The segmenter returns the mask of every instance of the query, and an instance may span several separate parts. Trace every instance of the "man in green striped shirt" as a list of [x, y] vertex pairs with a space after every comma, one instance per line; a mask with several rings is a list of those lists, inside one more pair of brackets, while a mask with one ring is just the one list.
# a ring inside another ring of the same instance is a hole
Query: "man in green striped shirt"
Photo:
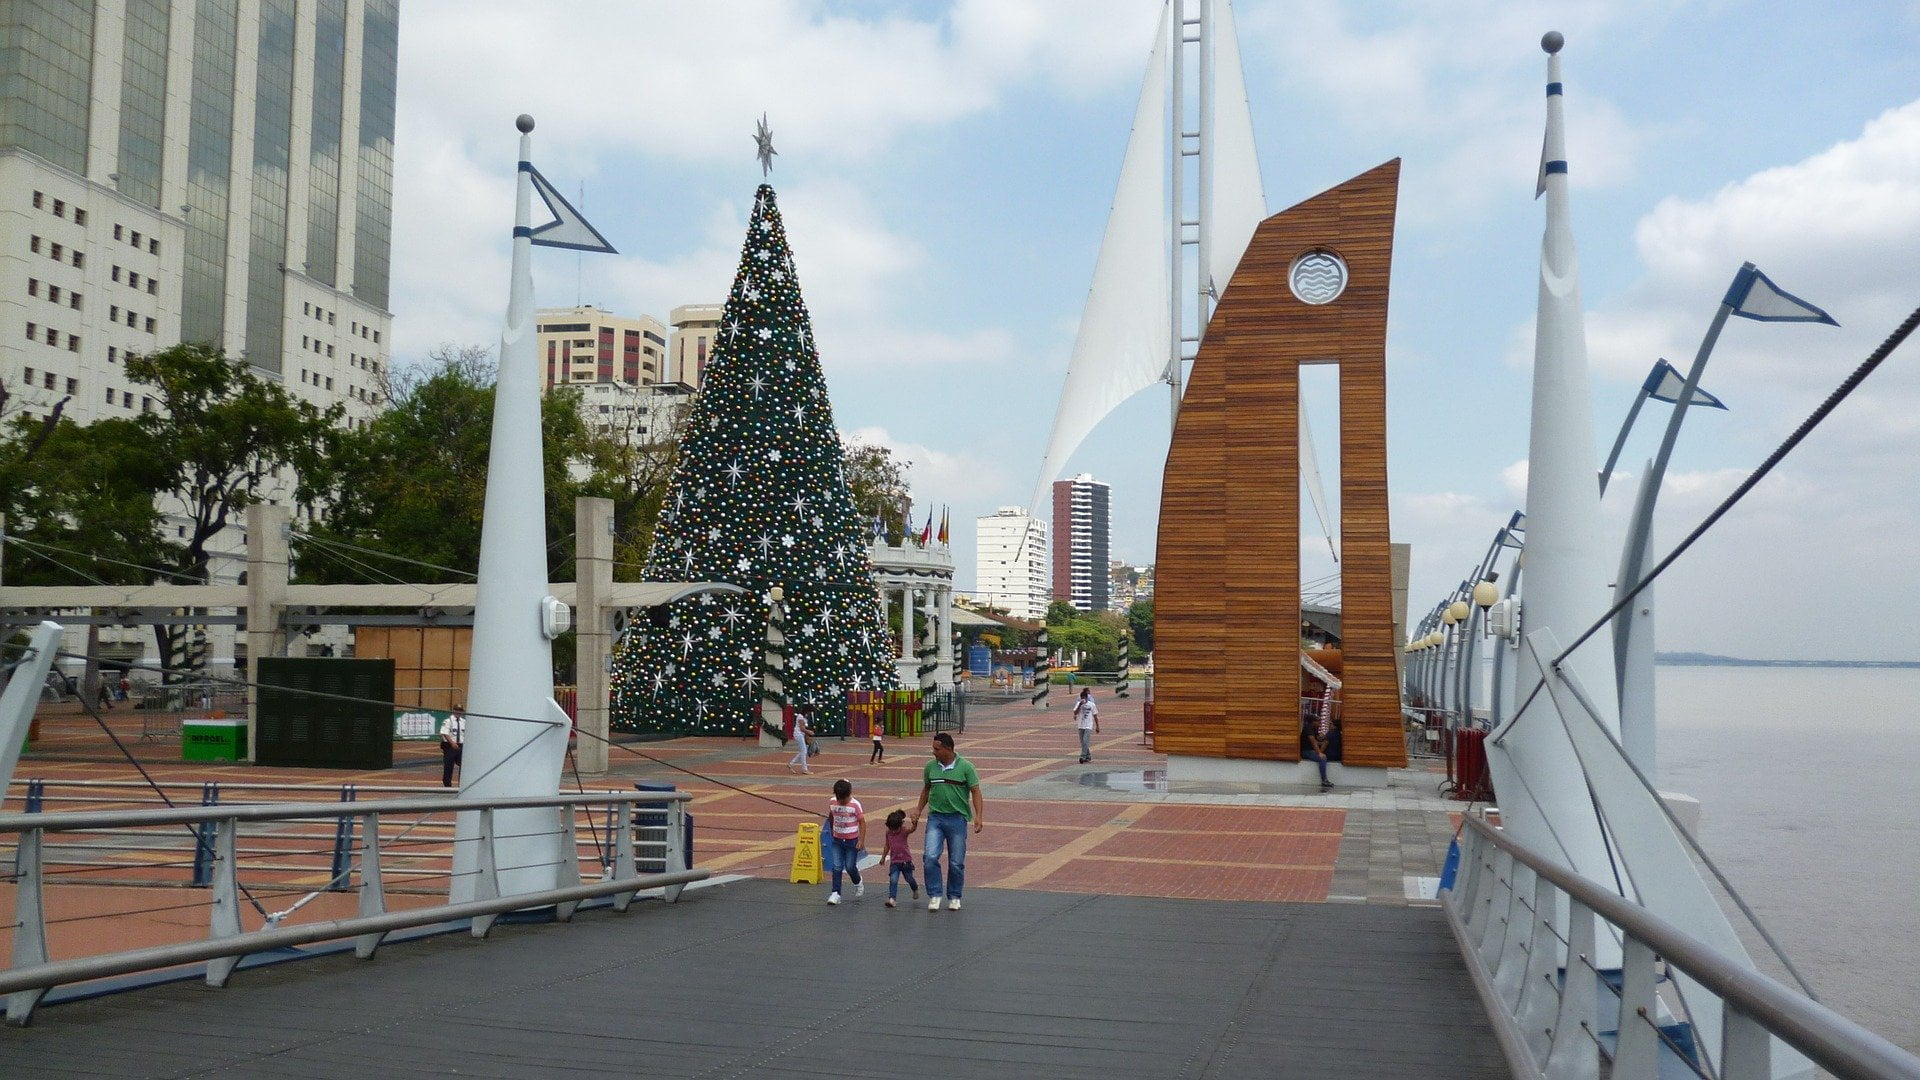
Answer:
[[[951, 734], [942, 731], [933, 737], [933, 759], [924, 766], [922, 791], [911, 817], [916, 825], [928, 810], [923, 859], [931, 912], [941, 910], [944, 892], [948, 910], [960, 910], [969, 819], [976, 834], [984, 827], [984, 805], [978, 773], [972, 764], [957, 755]], [[949, 867], [944, 891], [940, 859], [944, 848]]]

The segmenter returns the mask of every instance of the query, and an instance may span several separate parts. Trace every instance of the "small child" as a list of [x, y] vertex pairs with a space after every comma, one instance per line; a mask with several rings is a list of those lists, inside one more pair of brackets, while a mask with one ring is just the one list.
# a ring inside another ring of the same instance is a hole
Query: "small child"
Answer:
[[883, 725], [876, 721], [871, 728], [872, 749], [869, 764], [884, 763]]
[[885, 906], [891, 908], [896, 907], [897, 887], [900, 878], [904, 877], [910, 887], [912, 900], [916, 901], [920, 898], [918, 884], [914, 875], [913, 860], [907, 840], [917, 828], [917, 823], [908, 824], [906, 811], [896, 809], [888, 815], [885, 822], [886, 826], [887, 859], [889, 866], [888, 886], [889, 891]]
[[843, 871], [849, 875], [853, 884], [853, 894], [856, 899], [864, 895], [864, 886], [858, 866], [859, 852], [863, 846], [865, 823], [863, 806], [851, 797], [852, 787], [849, 781], [843, 779], [835, 781], [828, 813], [831, 835], [828, 859], [832, 877], [831, 891], [826, 903], [830, 905], [841, 904], [841, 887]]

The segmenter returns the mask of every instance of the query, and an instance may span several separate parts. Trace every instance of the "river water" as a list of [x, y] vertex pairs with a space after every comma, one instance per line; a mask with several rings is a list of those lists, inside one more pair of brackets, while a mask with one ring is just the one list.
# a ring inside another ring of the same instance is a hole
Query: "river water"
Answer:
[[[1920, 669], [1663, 667], [1657, 668], [1659, 787], [1696, 796], [1704, 805], [1699, 837], [1704, 845], [1826, 1005], [1907, 1049], [1920, 1054]], [[1765, 947], [1748, 933], [1749, 948], [1758, 958]]]

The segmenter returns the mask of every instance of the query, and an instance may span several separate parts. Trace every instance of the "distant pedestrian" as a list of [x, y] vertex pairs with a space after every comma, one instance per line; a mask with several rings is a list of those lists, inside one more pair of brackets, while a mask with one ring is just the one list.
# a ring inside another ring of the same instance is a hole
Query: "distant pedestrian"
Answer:
[[884, 763], [884, 733], [883, 724], [875, 720], [871, 728], [871, 737], [872, 749], [870, 755], [870, 764]]
[[806, 713], [795, 712], [793, 720], [793, 739], [797, 745], [797, 752], [787, 765], [789, 772], [811, 773], [808, 763], [808, 737], [812, 732]]
[[464, 740], [464, 716], [462, 710], [455, 707], [439, 727], [439, 738], [443, 761], [442, 787], [452, 788], [454, 774], [462, 764]]
[[[930, 911], [940, 911], [944, 892], [949, 910], [960, 911], [969, 820], [974, 833], [980, 832], [984, 823], [984, 808], [978, 773], [971, 763], [957, 755], [951, 733], [941, 732], [933, 736], [932, 759], [923, 768], [923, 789], [910, 819], [917, 827], [923, 811], [928, 811], [923, 857]], [[948, 861], [944, 883], [940, 861], [944, 848]]]
[[97, 702], [100, 709], [109, 710], [113, 708], [113, 698], [109, 682], [103, 678], [98, 684]]
[[123, 676], [120, 680], [118, 685], [119, 695], [119, 700], [126, 701], [130, 697], [131, 683], [129, 677]]
[[888, 863], [888, 897], [884, 906], [891, 908], [896, 906], [898, 882], [904, 877], [910, 888], [912, 901], [919, 900], [919, 886], [914, 873], [913, 860], [908, 840], [918, 825], [908, 823], [906, 811], [896, 809], [889, 813], [885, 821], [886, 831], [886, 855]]
[[856, 899], [864, 895], [864, 886], [858, 865], [860, 850], [864, 848], [865, 817], [862, 805], [851, 797], [853, 787], [848, 780], [840, 779], [833, 784], [833, 799], [829, 805], [831, 891], [826, 903], [837, 906], [842, 900], [841, 888], [843, 872], [849, 876], [853, 884], [853, 894]]
[[1097, 704], [1091, 696], [1091, 688], [1083, 688], [1074, 706], [1074, 715], [1080, 743], [1080, 763], [1088, 763], [1091, 759], [1090, 741], [1092, 736], [1100, 731]]
[[1317, 721], [1310, 719], [1302, 724], [1302, 759], [1317, 762], [1321, 787], [1323, 791], [1333, 786], [1328, 776], [1329, 749], [1331, 742], [1331, 717], [1324, 711]]

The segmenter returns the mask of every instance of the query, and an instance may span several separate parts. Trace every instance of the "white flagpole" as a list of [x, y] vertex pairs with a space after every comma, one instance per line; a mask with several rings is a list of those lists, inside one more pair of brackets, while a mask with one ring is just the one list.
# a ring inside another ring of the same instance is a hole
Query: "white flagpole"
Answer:
[[[1547, 117], [1541, 179], [1545, 197], [1545, 223], [1539, 280], [1526, 515], [1524, 621], [1528, 636], [1543, 630], [1570, 642], [1610, 607], [1610, 570], [1596, 538], [1601, 534], [1591, 406], [1577, 258], [1570, 218], [1560, 58], [1561, 34], [1551, 32], [1541, 42], [1548, 56]], [[1517, 841], [1560, 857], [1577, 872], [1606, 887], [1618, 889], [1616, 872], [1587, 785], [1587, 779], [1547, 691], [1533, 692], [1544, 681], [1570, 675], [1587, 686], [1607, 686], [1609, 656], [1603, 647], [1578, 649], [1555, 670], [1543, 669], [1537, 650], [1523, 648], [1516, 673], [1518, 694], [1528, 704], [1490, 737], [1486, 746], [1505, 826]], [[1604, 728], [1618, 734], [1617, 702], [1612, 694], [1594, 702]]]
[[[500, 349], [484, 513], [467, 705], [468, 715], [460, 791], [466, 798], [557, 795], [568, 737], [569, 720], [553, 701], [546, 549], [542, 437], [531, 263], [531, 117], [522, 114], [509, 304]], [[495, 816], [493, 864], [499, 868], [501, 895], [555, 888], [562, 843], [554, 810], [499, 811]], [[457, 902], [474, 896], [479, 828], [478, 813], [462, 813], [457, 825], [452, 899]]]

